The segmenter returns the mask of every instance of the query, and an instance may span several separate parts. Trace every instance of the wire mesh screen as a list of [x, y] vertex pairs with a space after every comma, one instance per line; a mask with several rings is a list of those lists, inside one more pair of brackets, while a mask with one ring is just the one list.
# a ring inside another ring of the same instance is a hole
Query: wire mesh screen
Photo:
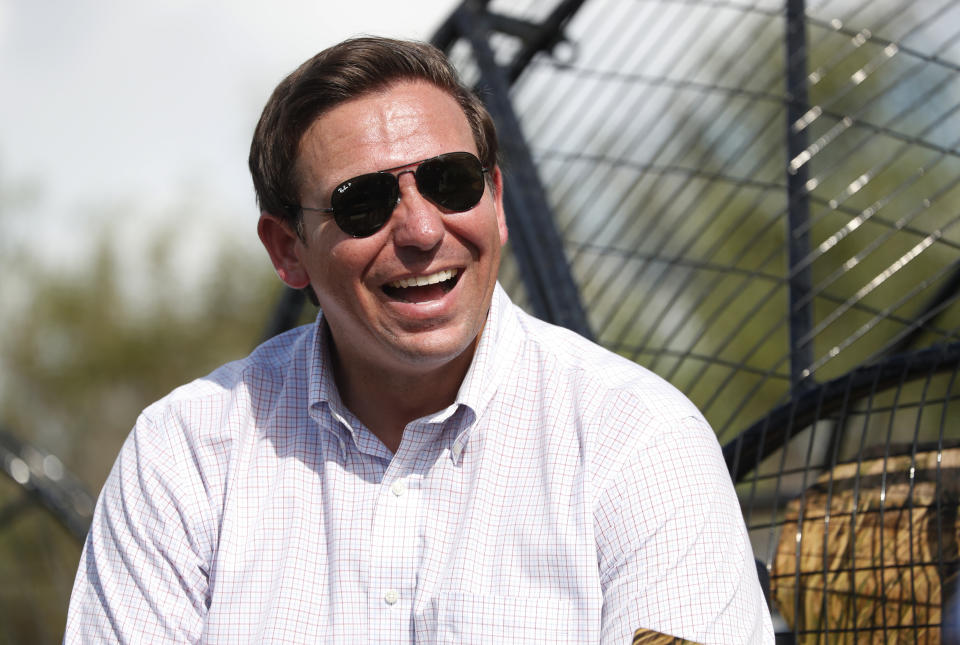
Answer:
[[[556, 57], [538, 56], [514, 88], [514, 101], [542, 175], [593, 330], [603, 344], [659, 372], [695, 399], [725, 440], [791, 392], [790, 306], [809, 311], [810, 326], [797, 341], [807, 358], [804, 375], [823, 382], [898, 349], [954, 340], [960, 312], [953, 292], [936, 297], [958, 266], [957, 190], [960, 83], [957, 72], [960, 8], [954, 4], [826, 3], [808, 8], [809, 107], [790, 129], [803, 132], [806, 146], [787, 158], [784, 15], [780, 3], [607, 2], [587, 3], [567, 26], [568, 47]], [[807, 202], [807, 221], [788, 233], [788, 169], [808, 172], [801, 199]], [[807, 271], [810, 291], [791, 303], [790, 278]], [[804, 254], [790, 258], [790, 236], [808, 239]]]
[[826, 642], [940, 642], [940, 632], [954, 631], [941, 642], [957, 642], [956, 614], [948, 624], [946, 610], [957, 602], [958, 540], [957, 508], [960, 495], [960, 440], [954, 428], [960, 409], [955, 355], [947, 372], [936, 360], [866, 366], [810, 392], [808, 398], [790, 404], [780, 418], [767, 417], [762, 430], [747, 441], [769, 442], [771, 450], [760, 445], [737, 486], [757, 557], [770, 566], [772, 601], [805, 643], [826, 637]]
[[[545, 23], [562, 5], [577, 5], [568, 21], [525, 66], [509, 93], [539, 172], [592, 333], [603, 345], [660, 373], [691, 397], [715, 427], [731, 466], [757, 557], [770, 568], [773, 602], [800, 642], [955, 641], [960, 635], [945, 608], [957, 600], [960, 388], [957, 383], [960, 268], [960, 158], [960, 2], [808, 1], [595, 0], [584, 2], [490, 2], [488, 12], [530, 24]], [[510, 70], [530, 39], [520, 29], [491, 35], [498, 64]], [[461, 42], [451, 50], [465, 74], [484, 87], [483, 73], [470, 47]], [[521, 273], [508, 267], [504, 286], [524, 300], [530, 290]]]

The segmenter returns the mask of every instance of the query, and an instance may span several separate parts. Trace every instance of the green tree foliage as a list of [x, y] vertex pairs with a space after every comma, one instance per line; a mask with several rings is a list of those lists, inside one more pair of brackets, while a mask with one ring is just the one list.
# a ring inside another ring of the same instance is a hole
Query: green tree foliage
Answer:
[[[46, 268], [23, 254], [12, 253], [3, 259], [7, 286], [21, 281], [22, 309], [4, 312], [4, 330], [1, 338], [0, 420], [9, 431], [57, 455], [96, 495], [140, 410], [178, 385], [208, 373], [218, 365], [249, 353], [261, 336], [281, 286], [264, 255], [247, 258], [224, 242], [209, 242], [218, 259], [199, 285], [185, 291], [171, 258], [178, 241], [169, 233], [159, 235], [148, 255], [149, 270], [134, 294], [124, 284], [124, 271], [114, 242], [103, 238], [88, 267], [70, 272]], [[80, 552], [79, 543], [45, 511], [8, 478], [0, 474], [0, 643], [57, 643], [62, 636], [68, 600]]]
[[154, 256], [147, 286], [134, 297], [124, 295], [119, 278], [122, 269], [110, 244], [102, 243], [90, 268], [69, 275], [33, 267], [30, 304], [4, 334], [3, 355], [13, 375], [1, 397], [5, 420], [26, 438], [53, 436], [60, 440], [57, 449], [61, 459], [95, 490], [102, 483], [121, 443], [141, 409], [179, 384], [201, 376], [228, 360], [239, 358], [252, 349], [263, 330], [279, 284], [264, 257], [253, 261], [221, 248], [217, 266], [199, 289], [200, 306], [178, 306], [179, 301], [190, 301], [191, 295], [177, 291], [177, 282], [162, 253]]

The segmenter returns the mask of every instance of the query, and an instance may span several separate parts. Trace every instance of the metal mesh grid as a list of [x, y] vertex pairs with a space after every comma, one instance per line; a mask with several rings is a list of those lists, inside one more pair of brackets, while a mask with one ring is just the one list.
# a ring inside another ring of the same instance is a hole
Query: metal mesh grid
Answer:
[[[773, 605], [786, 617], [801, 642], [893, 642], [899, 639], [939, 642], [946, 608], [957, 598], [957, 501], [960, 490], [960, 440], [950, 428], [960, 411], [956, 361], [952, 370], [942, 373], [934, 362], [918, 372], [899, 370], [899, 378], [883, 378], [880, 369], [860, 373], [864, 378], [843, 377], [832, 391], [825, 387], [816, 392], [812, 418], [786, 425], [785, 447], [768, 454], [737, 486], [757, 558], [770, 566]], [[760, 434], [760, 441], [771, 439], [770, 434]]]
[[807, 373], [822, 382], [890, 352], [909, 336], [915, 345], [954, 340], [959, 316], [954, 294], [929, 305], [958, 264], [955, 198], [959, 172], [955, 137], [960, 83], [956, 74], [957, 5], [912, 9], [908, 3], [828, 3], [808, 9], [811, 107], [803, 123], [808, 145], [798, 158], [786, 159], [783, 10], [769, 3], [611, 2], [586, 3], [565, 31], [575, 55], [565, 61], [539, 55], [514, 89], [513, 99], [542, 175], [593, 330], [602, 343], [666, 376], [700, 405], [725, 440], [791, 392], [790, 361], [786, 167], [808, 167], [809, 219], [805, 229], [810, 249], [792, 271], [810, 270], [814, 289], [796, 305], [812, 309], [813, 327], [800, 343], [813, 345]]
[[[941, 608], [956, 592], [957, 580], [958, 416], [960, 245], [957, 202], [960, 173], [960, 3], [844, 0], [803, 3], [672, 0], [595, 0], [579, 6], [552, 50], [536, 54], [511, 89], [511, 99], [539, 172], [591, 330], [602, 344], [660, 373], [691, 397], [712, 423], [725, 447], [758, 559], [770, 568], [774, 602], [801, 642], [841, 642], [960, 638]], [[491, 2], [488, 10], [517, 19], [543, 20], [563, 2], [539, 3], [536, 16], [518, 3]], [[507, 67], [523, 48], [522, 38], [496, 36], [497, 62]], [[467, 47], [461, 48], [461, 67], [483, 83]], [[504, 283], [513, 294], [525, 291], [521, 273], [510, 273]]]

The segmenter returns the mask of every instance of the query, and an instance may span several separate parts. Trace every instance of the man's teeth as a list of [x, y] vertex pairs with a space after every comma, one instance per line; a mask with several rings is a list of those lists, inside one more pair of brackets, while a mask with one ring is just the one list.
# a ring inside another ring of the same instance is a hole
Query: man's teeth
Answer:
[[425, 286], [442, 282], [451, 279], [456, 276], [457, 271], [452, 269], [440, 271], [431, 275], [406, 278], [389, 283], [388, 287], [395, 288], [404, 288], [418, 286]]

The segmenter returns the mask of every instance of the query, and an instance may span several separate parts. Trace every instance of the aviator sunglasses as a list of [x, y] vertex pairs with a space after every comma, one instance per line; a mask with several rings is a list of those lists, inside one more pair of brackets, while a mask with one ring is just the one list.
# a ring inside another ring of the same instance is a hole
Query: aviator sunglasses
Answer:
[[467, 152], [451, 152], [423, 160], [351, 178], [339, 184], [332, 192], [329, 208], [298, 207], [304, 211], [314, 211], [333, 214], [334, 220], [342, 231], [357, 238], [373, 235], [387, 223], [400, 200], [399, 175], [413, 172], [417, 189], [422, 196], [441, 208], [454, 212], [464, 212], [476, 206], [484, 192], [484, 175], [488, 170], [475, 155]]

